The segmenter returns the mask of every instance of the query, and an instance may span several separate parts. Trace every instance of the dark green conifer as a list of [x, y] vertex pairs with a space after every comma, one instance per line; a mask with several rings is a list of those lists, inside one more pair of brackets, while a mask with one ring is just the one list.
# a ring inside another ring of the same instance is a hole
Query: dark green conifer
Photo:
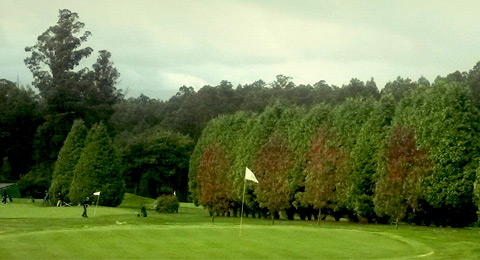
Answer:
[[93, 192], [101, 191], [98, 204], [106, 206], [116, 206], [121, 203], [125, 192], [124, 182], [118, 168], [118, 162], [114, 151], [112, 142], [104, 125], [100, 123], [93, 126], [86, 138], [85, 147], [75, 168], [74, 173], [74, 177], [70, 189], [69, 198], [74, 203], [81, 203], [87, 197], [93, 196]]
[[69, 192], [71, 183], [74, 175], [74, 171], [84, 147], [85, 141], [88, 131], [83, 121], [84, 120], [76, 120], [73, 125], [70, 132], [69, 132], [59, 153], [52, 176], [52, 182], [49, 191], [51, 199], [56, 200], [59, 192], [66, 196]]

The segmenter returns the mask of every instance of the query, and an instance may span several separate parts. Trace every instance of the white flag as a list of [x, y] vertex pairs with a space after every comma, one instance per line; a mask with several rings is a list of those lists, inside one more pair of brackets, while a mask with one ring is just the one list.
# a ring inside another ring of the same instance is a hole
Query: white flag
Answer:
[[93, 195], [98, 195], [99, 196], [100, 195], [100, 191], [93, 193]]
[[248, 180], [258, 183], [258, 181], [255, 176], [253, 172], [247, 167], [245, 171], [245, 179]]

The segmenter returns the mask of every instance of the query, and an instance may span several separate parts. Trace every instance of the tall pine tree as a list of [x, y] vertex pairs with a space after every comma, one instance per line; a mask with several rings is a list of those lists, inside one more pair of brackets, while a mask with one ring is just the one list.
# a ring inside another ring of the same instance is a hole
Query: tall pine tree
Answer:
[[73, 125], [59, 153], [52, 176], [52, 182], [49, 191], [53, 200], [57, 200], [58, 193], [62, 193], [64, 195], [68, 194], [70, 190], [70, 186], [73, 179], [75, 166], [77, 165], [84, 146], [88, 130], [84, 124], [83, 120], [76, 120]]
[[81, 203], [87, 197], [92, 197], [93, 192], [100, 191], [101, 193], [99, 200], [99, 205], [110, 206], [118, 206], [122, 201], [125, 191], [124, 182], [122, 177], [118, 168], [118, 161], [114, 152], [113, 145], [106, 128], [102, 123], [93, 126], [87, 136], [84, 149], [74, 170], [74, 177], [70, 189], [69, 198], [74, 203]]

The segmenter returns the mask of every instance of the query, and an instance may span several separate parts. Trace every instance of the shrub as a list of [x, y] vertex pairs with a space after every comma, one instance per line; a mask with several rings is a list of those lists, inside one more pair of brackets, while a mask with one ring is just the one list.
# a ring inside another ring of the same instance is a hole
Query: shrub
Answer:
[[158, 197], [155, 204], [155, 208], [157, 212], [162, 213], [178, 213], [178, 209], [180, 204], [178, 199], [176, 196], [172, 195], [163, 195]]

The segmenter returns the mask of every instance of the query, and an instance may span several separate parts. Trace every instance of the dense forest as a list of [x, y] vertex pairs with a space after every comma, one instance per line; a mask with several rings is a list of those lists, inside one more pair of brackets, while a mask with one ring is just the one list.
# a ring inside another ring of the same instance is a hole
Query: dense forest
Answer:
[[[237, 213], [243, 182], [242, 175], [246, 165], [254, 171], [261, 185], [248, 184], [246, 203], [249, 214], [272, 217], [299, 215], [303, 218], [332, 216], [383, 222], [404, 220], [427, 224], [466, 225], [476, 221], [479, 202], [479, 140], [476, 134], [479, 129], [480, 87], [480, 62], [468, 72], [457, 72], [437, 77], [432, 84], [423, 77], [415, 81], [399, 77], [387, 83], [380, 91], [373, 78], [365, 82], [355, 78], [341, 86], [330, 85], [322, 79], [312, 85], [295, 84], [290, 76], [279, 75], [270, 83], [260, 80], [249, 84], [234, 86], [227, 79], [214, 86], [204, 86], [197, 90], [190, 86], [181, 86], [176, 95], [165, 101], [142, 96], [126, 98], [116, 84], [121, 74], [114, 66], [112, 54], [105, 50], [99, 51], [97, 61], [89, 67], [79, 68], [80, 63], [94, 53], [92, 48], [83, 46], [91, 35], [84, 27], [77, 14], [68, 10], [60, 10], [58, 22], [38, 37], [35, 45], [25, 48], [28, 56], [24, 62], [34, 76], [33, 88], [20, 86], [6, 79], [0, 79], [0, 182], [18, 182], [23, 196], [42, 197], [47, 189], [54, 200], [60, 191], [72, 202], [79, 202], [84, 195], [97, 190], [105, 191], [101, 205], [119, 205], [124, 191], [154, 198], [175, 192], [182, 201], [192, 200], [209, 208], [212, 214]], [[209, 187], [213, 192], [204, 192], [203, 187]], [[221, 194], [212, 199], [208, 194]]]

